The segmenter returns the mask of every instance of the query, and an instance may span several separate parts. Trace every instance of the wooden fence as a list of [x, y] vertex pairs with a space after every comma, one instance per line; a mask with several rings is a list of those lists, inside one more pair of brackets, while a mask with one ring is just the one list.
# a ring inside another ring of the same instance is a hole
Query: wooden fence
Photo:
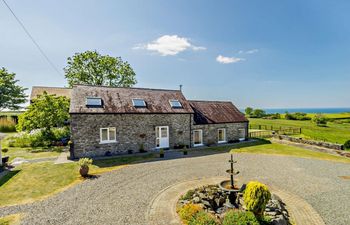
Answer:
[[[274, 135], [288, 135], [301, 134], [301, 128], [291, 128], [293, 127], [283, 128], [281, 127], [280, 129], [276, 130], [265, 130], [255, 131], [249, 132], [249, 137], [252, 138], [269, 138], [273, 136]], [[270, 127], [269, 125], [268, 127]]]

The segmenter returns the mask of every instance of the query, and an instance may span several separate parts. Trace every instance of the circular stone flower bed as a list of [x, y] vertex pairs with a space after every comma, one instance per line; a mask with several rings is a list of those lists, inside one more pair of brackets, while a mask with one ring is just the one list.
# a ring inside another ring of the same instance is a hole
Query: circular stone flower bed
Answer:
[[[189, 191], [180, 198], [177, 203], [177, 211], [183, 223], [191, 225], [200, 224], [207, 225], [234, 224], [244, 221], [244, 222], [238, 224], [247, 224], [256, 225], [261, 224], [284, 225], [291, 224], [289, 220], [289, 214], [285, 207], [285, 205], [279, 197], [274, 194], [271, 195], [271, 199], [267, 203], [263, 215], [259, 218], [255, 218], [254, 214], [246, 210], [243, 198], [243, 193], [237, 193], [236, 207], [232, 208], [228, 200], [228, 193], [220, 189], [218, 185], [207, 185]], [[232, 223], [233, 220], [236, 223]]]

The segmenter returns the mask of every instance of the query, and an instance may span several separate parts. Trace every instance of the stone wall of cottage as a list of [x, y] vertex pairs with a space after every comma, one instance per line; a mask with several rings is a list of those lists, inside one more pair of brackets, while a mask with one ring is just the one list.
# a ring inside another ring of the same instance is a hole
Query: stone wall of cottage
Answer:
[[236, 141], [240, 139], [241, 138], [248, 138], [248, 122], [243, 122], [241, 123], [233, 123], [213, 124], [193, 125], [192, 128], [192, 132], [193, 134], [193, 130], [198, 130], [198, 129], [202, 130], [202, 133], [203, 145], [208, 145], [217, 144], [218, 142], [218, 129], [223, 128], [225, 128], [226, 132], [226, 141], [229, 142]]
[[[176, 144], [181, 144], [190, 145], [190, 125], [192, 122], [192, 114], [71, 114], [71, 124], [72, 138], [74, 145], [74, 158], [87, 157], [104, 156], [108, 151], [112, 154], [118, 154], [127, 152], [128, 150], [139, 151], [141, 143], [146, 151], [156, 148], [156, 137], [155, 126], [169, 126], [169, 144], [171, 149]], [[116, 127], [116, 143], [110, 143], [100, 144], [100, 128], [107, 128], [110, 127]]]

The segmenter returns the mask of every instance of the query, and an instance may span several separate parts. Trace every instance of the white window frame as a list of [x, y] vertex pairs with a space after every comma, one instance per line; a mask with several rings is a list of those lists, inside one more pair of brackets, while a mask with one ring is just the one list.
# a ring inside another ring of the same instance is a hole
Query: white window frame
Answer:
[[[102, 107], [102, 98], [98, 97], [86, 97], [86, 106], [89, 106], [92, 107], [90, 106], [95, 107]], [[88, 104], [88, 101], [89, 99], [94, 100], [99, 100], [99, 104]]]
[[[203, 146], [203, 130], [201, 129], [196, 129], [198, 130], [193, 130], [193, 145], [194, 147]], [[194, 135], [195, 137], [194, 133], [196, 132], [200, 132], [201, 142], [200, 144], [195, 144], [195, 140]]]
[[[107, 127], [105, 128], [100, 128], [100, 144], [112, 143], [116, 143], [117, 142], [116, 139], [116, 127]], [[107, 139], [109, 140], [102, 140], [102, 130], [107, 130]], [[114, 140], [111, 140], [110, 137], [110, 129], [113, 128], [115, 130], [114, 133]]]
[[[238, 129], [239, 133], [239, 141], [243, 141], [246, 140], [246, 129], [244, 128], [240, 128]], [[244, 137], [241, 136], [241, 135], [244, 131]]]
[[[183, 107], [180, 101], [176, 99], [173, 99], [169, 100], [169, 103], [172, 108], [183, 108]], [[174, 106], [173, 107], [172, 102], [178, 102], [180, 106]]]
[[[137, 107], [141, 107], [142, 108], [147, 106], [146, 101], [144, 99], [140, 98], [133, 98], [132, 100], [133, 106], [137, 108]], [[143, 105], [137, 105], [136, 106], [135, 101], [143, 101]]]
[[[219, 128], [217, 131], [217, 137], [218, 143], [226, 143], [227, 142], [226, 137], [226, 129], [224, 128]], [[219, 134], [220, 130], [223, 130], [224, 138], [224, 140], [219, 140]]]

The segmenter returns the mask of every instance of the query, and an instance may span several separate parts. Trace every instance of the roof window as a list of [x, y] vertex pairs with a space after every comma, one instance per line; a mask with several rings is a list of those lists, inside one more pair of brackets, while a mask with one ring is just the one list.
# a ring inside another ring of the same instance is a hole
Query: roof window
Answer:
[[86, 100], [86, 106], [89, 107], [102, 107], [102, 99], [99, 97], [87, 97]]
[[181, 103], [177, 100], [171, 100], [169, 101], [172, 108], [182, 108], [182, 107]]
[[142, 99], [132, 99], [133, 105], [135, 107], [146, 107], [146, 102]]

